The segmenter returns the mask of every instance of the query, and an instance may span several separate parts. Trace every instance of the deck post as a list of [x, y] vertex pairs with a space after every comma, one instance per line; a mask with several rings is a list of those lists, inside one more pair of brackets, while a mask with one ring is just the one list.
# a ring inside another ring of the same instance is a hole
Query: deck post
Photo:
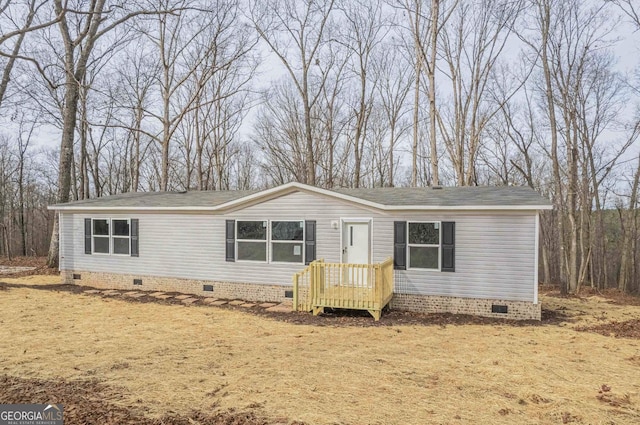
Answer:
[[294, 311], [298, 311], [298, 290], [299, 288], [298, 283], [298, 279], [299, 277], [297, 272], [293, 276], [293, 309]]
[[316, 262], [314, 261], [309, 264], [310, 269], [309, 278], [309, 286], [310, 298], [311, 306], [313, 307], [316, 302], [316, 298], [317, 296], [316, 292], [315, 277]]
[[382, 302], [381, 295], [382, 286], [381, 288], [382, 283], [381, 274], [381, 268], [379, 264], [375, 264], [375, 285], [374, 296], [375, 298], [374, 303], [378, 303], [379, 306]]

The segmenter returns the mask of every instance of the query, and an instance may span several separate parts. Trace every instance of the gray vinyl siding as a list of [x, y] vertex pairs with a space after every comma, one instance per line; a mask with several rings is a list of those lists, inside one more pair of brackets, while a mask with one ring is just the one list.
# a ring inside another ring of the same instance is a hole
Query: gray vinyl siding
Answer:
[[[373, 218], [373, 262], [380, 262], [393, 255], [393, 221], [456, 221], [456, 269], [454, 273], [412, 269], [395, 272], [396, 292], [402, 293], [527, 301], [534, 301], [535, 247], [535, 211], [484, 211], [380, 212], [330, 197], [304, 192], [295, 192], [224, 214], [200, 213], [144, 213], [136, 212], [112, 214], [108, 213], [64, 213], [61, 222], [61, 270], [81, 270], [237, 282], [290, 285], [293, 273], [304, 269], [304, 264], [225, 262], [225, 220], [316, 220], [317, 257], [329, 262], [341, 262], [340, 227], [334, 229], [331, 223], [350, 218]], [[139, 218], [139, 257], [92, 254], [84, 254], [84, 218]]]
[[[527, 301], [534, 301], [535, 249], [535, 212], [506, 213], [486, 212], [470, 214], [457, 213], [430, 215], [429, 218], [437, 221], [455, 221], [456, 225], [455, 262], [455, 273], [450, 273], [428, 270], [409, 269], [405, 271], [396, 271], [396, 292], [418, 294]], [[412, 214], [403, 216], [402, 220], [410, 221], [424, 217]]]

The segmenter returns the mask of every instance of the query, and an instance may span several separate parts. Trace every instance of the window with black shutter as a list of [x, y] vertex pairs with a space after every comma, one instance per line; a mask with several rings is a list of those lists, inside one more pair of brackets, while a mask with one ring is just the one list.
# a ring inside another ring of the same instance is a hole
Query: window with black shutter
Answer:
[[442, 222], [442, 240], [441, 251], [442, 249], [441, 258], [441, 271], [446, 272], [455, 272], [455, 222]]
[[316, 260], [316, 221], [308, 220], [305, 223], [305, 264], [310, 264], [311, 262]]
[[226, 220], [226, 261], [231, 262], [235, 262], [235, 220]]
[[106, 218], [84, 218], [84, 236], [85, 254], [119, 255], [123, 255], [135, 257], [139, 257], [139, 224], [138, 219], [116, 218], [112, 219]]
[[316, 259], [316, 220], [226, 220], [226, 242], [225, 255], [226, 261], [232, 262], [237, 261], [241, 262], [245, 261], [275, 263], [293, 263], [308, 264]]
[[439, 270], [443, 272], [455, 272], [455, 222], [439, 222], [435, 221], [411, 222], [399, 222], [394, 222], [394, 268], [399, 270], [414, 269]]
[[406, 236], [406, 230], [407, 222], [403, 221], [395, 221], [394, 224], [394, 269], [399, 270], [406, 270], [406, 255], [407, 251]]
[[85, 247], [85, 254], [92, 254], [92, 222], [91, 218], [86, 218], [84, 219]]
[[139, 219], [130, 219], [131, 227], [131, 257], [139, 257]]

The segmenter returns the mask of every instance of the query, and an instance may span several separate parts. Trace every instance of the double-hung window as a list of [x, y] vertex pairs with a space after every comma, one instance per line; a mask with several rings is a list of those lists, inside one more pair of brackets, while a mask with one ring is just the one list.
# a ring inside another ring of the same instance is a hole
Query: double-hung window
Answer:
[[100, 254], [111, 254], [130, 255], [131, 237], [130, 220], [126, 219], [92, 219], [92, 235], [93, 247], [92, 252]]
[[267, 221], [236, 221], [236, 228], [237, 250], [237, 259], [243, 261], [254, 261], [267, 262]]
[[93, 253], [99, 253], [110, 254], [110, 221], [107, 219], [93, 219], [92, 223], [93, 245]]
[[407, 232], [409, 268], [431, 269], [436, 270], [440, 270], [440, 255], [441, 227], [439, 222], [409, 222]]
[[128, 219], [113, 219], [112, 222], [112, 244], [113, 254], [130, 255], [130, 240], [131, 236], [130, 227], [130, 223]]
[[247, 221], [237, 220], [235, 224], [235, 245], [236, 249], [235, 259], [239, 261], [248, 261], [282, 263], [305, 263], [305, 222], [301, 220], [293, 221], [278, 220], [270, 221]]
[[88, 255], [97, 254], [129, 255], [136, 258], [140, 255], [139, 244], [139, 238], [140, 226], [138, 218], [116, 218], [112, 219], [104, 218], [94, 218], [86, 217], [84, 220], [84, 253]]
[[304, 221], [271, 221], [271, 262], [304, 263], [303, 251], [304, 245]]

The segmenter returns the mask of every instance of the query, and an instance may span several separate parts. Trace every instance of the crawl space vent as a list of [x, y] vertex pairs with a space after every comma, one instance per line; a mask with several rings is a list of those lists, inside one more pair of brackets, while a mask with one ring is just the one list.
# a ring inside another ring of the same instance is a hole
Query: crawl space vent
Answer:
[[79, 274], [73, 274], [73, 279], [75, 280], [79, 280], [81, 279], [81, 275]]
[[142, 279], [134, 279], [133, 282], [134, 285], [142, 285]]
[[493, 304], [492, 307], [492, 313], [508, 314], [508, 306], [506, 305], [497, 305]]
[[203, 291], [212, 292], [213, 292], [213, 285], [203, 285]]
[[291, 290], [286, 290], [285, 293], [285, 298], [293, 298], [293, 291]]

